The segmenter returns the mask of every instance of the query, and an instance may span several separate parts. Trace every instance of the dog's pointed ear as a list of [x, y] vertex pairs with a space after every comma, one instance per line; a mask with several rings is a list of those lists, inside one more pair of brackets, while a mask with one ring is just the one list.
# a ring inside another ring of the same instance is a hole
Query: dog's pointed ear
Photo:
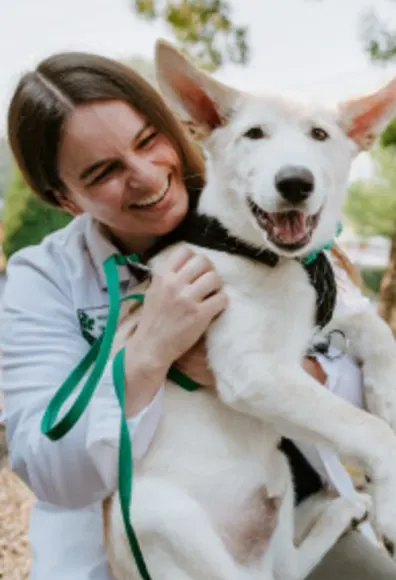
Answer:
[[346, 101], [339, 104], [339, 108], [341, 124], [347, 134], [358, 146], [362, 150], [367, 150], [371, 148], [375, 140], [385, 128], [396, 116], [396, 77], [376, 92], [359, 98]]
[[217, 81], [197, 67], [171, 44], [161, 39], [156, 42], [155, 58], [156, 76], [159, 87], [172, 108], [178, 113], [185, 122], [188, 129], [202, 138], [227, 122], [235, 107], [241, 93]]

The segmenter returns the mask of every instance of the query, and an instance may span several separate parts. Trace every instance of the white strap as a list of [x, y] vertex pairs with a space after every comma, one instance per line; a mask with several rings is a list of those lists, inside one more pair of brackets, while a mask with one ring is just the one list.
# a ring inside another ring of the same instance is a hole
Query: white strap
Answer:
[[[334, 452], [325, 446], [321, 445], [317, 445], [317, 450], [325, 468], [329, 480], [341, 496], [349, 498], [352, 500], [357, 494], [350, 476]], [[371, 525], [367, 520], [358, 526], [362, 534], [377, 546], [380, 547], [380, 543]]]

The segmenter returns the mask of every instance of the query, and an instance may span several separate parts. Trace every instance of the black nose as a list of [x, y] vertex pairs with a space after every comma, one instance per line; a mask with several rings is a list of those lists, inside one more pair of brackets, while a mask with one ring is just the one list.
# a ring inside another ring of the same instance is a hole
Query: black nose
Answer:
[[314, 177], [311, 171], [303, 167], [295, 166], [285, 166], [278, 171], [275, 177], [275, 184], [277, 189], [284, 199], [291, 203], [300, 203], [307, 199], [314, 189]]

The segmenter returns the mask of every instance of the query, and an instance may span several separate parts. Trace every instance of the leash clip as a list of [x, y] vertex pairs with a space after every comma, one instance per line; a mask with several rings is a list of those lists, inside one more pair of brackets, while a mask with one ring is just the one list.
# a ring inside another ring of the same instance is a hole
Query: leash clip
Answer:
[[[333, 361], [343, 358], [348, 352], [350, 345], [350, 340], [341, 329], [332, 329], [308, 350], [307, 354], [312, 356], [316, 353], [319, 353], [326, 357], [328, 360]], [[332, 349], [336, 352], [331, 352]]]

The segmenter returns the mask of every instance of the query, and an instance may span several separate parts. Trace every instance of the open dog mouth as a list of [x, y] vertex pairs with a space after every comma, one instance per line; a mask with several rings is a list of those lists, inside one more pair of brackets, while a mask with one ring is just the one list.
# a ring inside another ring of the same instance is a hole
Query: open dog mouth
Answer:
[[250, 198], [248, 200], [249, 206], [258, 224], [267, 234], [270, 241], [279, 248], [289, 251], [301, 249], [309, 243], [319, 220], [321, 209], [314, 215], [298, 210], [292, 210], [270, 213], [263, 210]]

